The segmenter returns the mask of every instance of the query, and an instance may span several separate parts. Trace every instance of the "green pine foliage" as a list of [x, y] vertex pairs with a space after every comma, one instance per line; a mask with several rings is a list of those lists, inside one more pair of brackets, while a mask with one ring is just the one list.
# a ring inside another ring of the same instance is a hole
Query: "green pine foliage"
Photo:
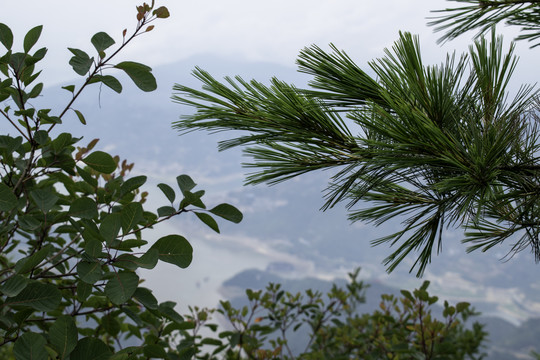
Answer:
[[435, 26], [435, 31], [445, 31], [445, 34], [441, 37], [440, 41], [444, 41], [453, 39], [471, 30], [477, 30], [479, 35], [489, 32], [491, 28], [501, 23], [519, 28], [521, 33], [515, 40], [526, 40], [532, 43], [531, 47], [535, 47], [539, 45], [540, 33], [540, 2], [533, 0], [448, 0], [463, 4], [463, 6], [434, 11], [438, 15], [433, 18], [429, 25]]
[[194, 107], [196, 113], [182, 117], [175, 125], [181, 131], [204, 130], [213, 131], [234, 130], [235, 136], [218, 144], [221, 150], [240, 145], [252, 160], [245, 165], [253, 171], [247, 178], [247, 184], [274, 184], [314, 170], [335, 169], [326, 190], [326, 209], [343, 202], [350, 210], [349, 220], [380, 224], [398, 218], [403, 224], [398, 231], [374, 240], [373, 244], [388, 244], [394, 249], [384, 262], [390, 272], [407, 257], [417, 258], [410, 270], [421, 276], [435, 253], [442, 251], [445, 229], [464, 229], [463, 241], [470, 251], [478, 249], [485, 251], [510, 239], [517, 239], [508, 249], [513, 253], [529, 248], [540, 261], [539, 227], [540, 213], [538, 207], [539, 133], [535, 115], [537, 93], [532, 86], [523, 86], [511, 97], [508, 85], [517, 63], [513, 43], [505, 47], [501, 37], [492, 32], [488, 37], [481, 37], [461, 57], [450, 53], [440, 65], [427, 65], [423, 63], [418, 36], [402, 33], [391, 49], [387, 49], [384, 56], [369, 63], [373, 76], [355, 64], [346, 53], [331, 45], [331, 53], [314, 45], [301, 51], [298, 60], [299, 71], [313, 76], [308, 89], [301, 89], [274, 78], [266, 85], [255, 80], [246, 81], [238, 77], [219, 81], [203, 70], [196, 68], [194, 74], [202, 83], [202, 90], [175, 85], [174, 101]]

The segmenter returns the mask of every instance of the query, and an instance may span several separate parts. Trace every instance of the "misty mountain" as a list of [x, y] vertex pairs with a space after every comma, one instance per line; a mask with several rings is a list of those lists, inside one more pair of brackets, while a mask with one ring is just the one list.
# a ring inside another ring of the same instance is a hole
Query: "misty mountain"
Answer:
[[[319, 210], [324, 204], [323, 195], [331, 172], [321, 172], [308, 174], [274, 186], [242, 186], [245, 170], [241, 164], [247, 160], [238, 148], [219, 153], [216, 142], [227, 138], [227, 133], [209, 134], [198, 131], [181, 135], [170, 126], [183, 114], [189, 114], [192, 109], [173, 103], [170, 99], [174, 82], [198, 88], [190, 72], [197, 64], [218, 78], [227, 75], [240, 75], [245, 79], [254, 78], [263, 82], [274, 76], [302, 87], [309, 79], [292, 68], [262, 63], [250, 63], [201, 56], [154, 69], [159, 89], [152, 93], [142, 93], [125, 77], [119, 75], [125, 89], [120, 96], [104, 86], [94, 85], [73, 107], [85, 114], [87, 125], [81, 125], [74, 113], [63, 119], [75, 136], [83, 136], [82, 146], [94, 138], [100, 138], [99, 148], [135, 163], [133, 174], [144, 174], [149, 177], [146, 189], [150, 192], [150, 206], [163, 205], [164, 197], [154, 186], [161, 182], [174, 184], [176, 175], [189, 174], [207, 193], [208, 202], [221, 201], [232, 203], [245, 213], [241, 224], [221, 224], [221, 234], [216, 234], [191, 218], [175, 219], [168, 227], [188, 237], [195, 249], [194, 262], [188, 269], [174, 275], [179, 284], [173, 288], [167, 286], [159, 279], [170, 269], [165, 266], [144, 274], [157, 294], [185, 304], [196, 299], [215, 306], [220, 285], [240, 271], [253, 267], [263, 270], [271, 263], [280, 262], [292, 264], [286, 275], [290, 278], [308, 277], [324, 280], [342, 277], [358, 265], [362, 267], [362, 275], [367, 281], [395, 288], [413, 288], [422, 282], [408, 271], [414, 260], [412, 256], [391, 274], [387, 274], [382, 262], [391, 250], [386, 246], [371, 247], [370, 242], [399, 228], [399, 220], [376, 228], [370, 224], [350, 223], [343, 204], [323, 212]], [[434, 256], [424, 278], [431, 281], [431, 291], [442, 298], [454, 301], [468, 301], [484, 314], [506, 319], [516, 325], [540, 315], [540, 287], [537, 280], [537, 267], [531, 254], [521, 253], [511, 258], [505, 257], [512, 244], [505, 244], [486, 253], [476, 252], [468, 255], [460, 242], [462, 229], [450, 229], [445, 236], [442, 253]], [[53, 113], [69, 101], [71, 94], [57, 86], [45, 90], [44, 97], [34, 100], [36, 106], [53, 105]], [[6, 125], [1, 125], [3, 133], [12, 131]]]
[[[249, 269], [241, 272], [224, 282], [220, 291], [226, 299], [230, 301], [233, 306], [238, 309], [249, 304], [245, 295], [245, 289], [262, 290], [269, 283], [281, 284], [283, 290], [293, 294], [302, 293], [309, 288], [326, 294], [334, 284], [342, 288], [347, 284], [343, 278], [336, 281], [327, 281], [316, 278], [288, 278], [279, 275], [290, 270], [290, 266], [280, 263], [269, 266], [266, 270]], [[484, 329], [489, 334], [485, 345], [489, 360], [511, 360], [528, 359], [531, 351], [539, 351], [538, 340], [540, 333], [540, 319], [530, 319], [518, 326], [498, 317], [488, 316], [478, 316], [468, 320], [470, 326], [474, 321], [484, 325]], [[365, 302], [359, 305], [357, 310], [360, 314], [373, 312], [380, 309], [381, 295], [386, 294], [391, 294], [397, 297], [401, 296], [399, 288], [390, 286], [377, 282], [368, 283], [365, 292]], [[298, 331], [288, 333], [288, 338], [294, 353], [299, 353], [303, 351], [308, 341], [308, 334], [306, 329], [302, 328]], [[432, 315], [438, 318], [442, 317], [442, 307], [435, 304], [432, 308]], [[438, 295], [430, 289], [430, 295]]]

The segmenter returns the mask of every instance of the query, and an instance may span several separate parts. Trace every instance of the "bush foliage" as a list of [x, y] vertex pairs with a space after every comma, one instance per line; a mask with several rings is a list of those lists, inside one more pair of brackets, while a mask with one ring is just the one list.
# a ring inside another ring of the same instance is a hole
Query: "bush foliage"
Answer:
[[[169, 17], [167, 8], [144, 4], [136, 9], [137, 26], [131, 36], [124, 30], [120, 45], [105, 32], [98, 32], [91, 39], [95, 54], [91, 56], [83, 50], [70, 48], [72, 56], [69, 63], [75, 72], [82, 77], [82, 84], [63, 86], [69, 96], [62, 111], [55, 113], [49, 108], [36, 109], [31, 100], [41, 96], [44, 84], [39, 81], [39, 66], [48, 51], [45, 47], [35, 50], [42, 30], [41, 26], [33, 27], [24, 37], [21, 51], [15, 50], [13, 34], [7, 25], [0, 23], [0, 41], [6, 51], [0, 58], [0, 98], [6, 105], [0, 112], [0, 116], [11, 125], [14, 134], [0, 134], [0, 264], [0, 344], [3, 349], [12, 349], [15, 359], [109, 359], [130, 359], [162, 356], [168, 345], [161, 339], [185, 321], [174, 309], [175, 302], [158, 302], [150, 289], [142, 286], [137, 269], [153, 269], [160, 260], [184, 268], [192, 261], [192, 248], [188, 240], [179, 234], [173, 234], [154, 239], [151, 232], [142, 232], [176, 216], [190, 212], [215, 231], [220, 231], [214, 215], [238, 223], [243, 215], [230, 204], [223, 204], [207, 209], [203, 201], [204, 190], [195, 190], [196, 184], [188, 175], [177, 176], [176, 190], [166, 184], [158, 185], [168, 201], [154, 213], [143, 207], [148, 193], [142, 190], [147, 176], [128, 176], [133, 165], [96, 148], [98, 138], [83, 146], [79, 137], [61, 129], [70, 112], [85, 125], [87, 119], [74, 106], [81, 93], [90, 85], [101, 83], [120, 94], [122, 86], [115, 76], [104, 74], [110, 69], [119, 69], [126, 73], [141, 91], [154, 91], [157, 83], [148, 66], [132, 61], [113, 63], [114, 57], [137, 36], [152, 30], [154, 21]], [[123, 347], [123, 342], [129, 338], [137, 346]]]

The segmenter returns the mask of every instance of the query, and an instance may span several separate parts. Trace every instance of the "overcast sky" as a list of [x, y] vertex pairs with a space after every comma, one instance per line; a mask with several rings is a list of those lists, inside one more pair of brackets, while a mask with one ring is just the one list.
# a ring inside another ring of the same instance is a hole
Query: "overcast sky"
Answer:
[[[447, 51], [457, 48], [461, 51], [466, 48], [467, 39], [463, 38], [442, 47], [435, 43], [438, 35], [426, 26], [426, 17], [434, 15], [429, 11], [443, 8], [453, 4], [443, 0], [275, 0], [271, 1], [239, 0], [157, 1], [157, 6], [166, 5], [172, 14], [170, 18], [156, 22], [155, 30], [138, 39], [124, 53], [124, 58], [142, 62], [153, 67], [198, 55], [218, 56], [251, 61], [263, 60], [293, 67], [298, 50], [310, 44], [326, 45], [331, 42], [344, 49], [361, 64], [382, 54], [382, 49], [391, 45], [400, 30], [421, 34], [422, 47], [428, 60], [440, 62]], [[133, 29], [135, 24], [135, 7], [140, 2], [131, 0], [103, 0], [87, 2], [68, 0], [43, 1], [39, 0], [3, 1], [1, 20], [14, 30], [17, 44], [21, 44], [26, 31], [35, 25], [44, 24], [41, 44], [50, 48], [44, 74], [47, 79], [64, 80], [65, 76], [72, 77], [72, 73], [65, 71], [70, 55], [66, 48], [71, 46], [91, 52], [90, 37], [98, 31], [105, 31], [119, 42], [123, 28]]]
[[[136, 39], [116, 61], [127, 60], [137, 61], [154, 67], [199, 55], [244, 61], [263, 61], [293, 67], [298, 53], [303, 47], [314, 44], [324, 47], [331, 42], [347, 52], [361, 67], [366, 68], [366, 62], [382, 55], [384, 47], [390, 47], [397, 38], [400, 30], [419, 34], [425, 63], [438, 63], [444, 60], [446, 53], [456, 50], [460, 53], [466, 51], [471, 37], [465, 36], [441, 46], [436, 43], [438, 36], [426, 24], [433, 10], [456, 6], [456, 3], [443, 0], [277, 0], [270, 1], [238, 0], [157, 1], [156, 6], [167, 5], [171, 14], [170, 18], [154, 22], [155, 30]], [[25, 31], [36, 25], [43, 24], [44, 28], [40, 44], [49, 48], [41, 79], [50, 85], [77, 77], [67, 64], [71, 55], [66, 47], [81, 48], [93, 56], [93, 48], [89, 40], [98, 31], [107, 31], [119, 44], [123, 29], [133, 30], [136, 23], [136, 6], [142, 3], [132, 0], [96, 0], [89, 2], [66, 0], [43, 1], [39, 0], [3, 1], [1, 21], [13, 29], [20, 50]], [[538, 49], [529, 51], [527, 43], [519, 43], [517, 49], [521, 61], [514, 77], [515, 89], [520, 83], [537, 81], [529, 74], [536, 73]], [[507, 35], [508, 42], [516, 32], [501, 28]]]
[[[297, 54], [303, 47], [314, 44], [324, 47], [331, 42], [343, 49], [362, 67], [371, 59], [382, 56], [384, 47], [390, 47], [397, 38], [400, 30], [419, 34], [426, 63], [441, 62], [448, 51], [456, 49], [460, 52], [466, 51], [470, 38], [464, 37], [441, 46], [436, 44], [438, 36], [426, 24], [431, 10], [456, 5], [443, 0], [236, 0], [157, 1], [157, 6], [165, 5], [170, 9], [171, 18], [155, 21], [155, 30], [137, 39], [124, 52], [121, 59], [141, 62], [154, 68], [198, 55], [221, 57], [243, 61], [263, 61], [293, 67]], [[0, 21], [11, 27], [15, 35], [16, 49], [21, 49], [23, 36], [30, 28], [41, 24], [45, 27], [39, 45], [48, 47], [49, 51], [45, 62], [42, 80], [49, 84], [68, 80], [76, 76], [67, 63], [71, 55], [67, 47], [79, 48], [93, 55], [90, 37], [97, 32], [105, 31], [120, 43], [124, 27], [132, 31], [136, 23], [135, 6], [141, 2], [130, 0], [98, 0], [88, 1], [66, 0], [2, 0]], [[527, 44], [519, 44], [517, 49], [522, 61], [516, 72], [516, 83], [536, 81], [538, 55], [540, 50], [529, 50]]]

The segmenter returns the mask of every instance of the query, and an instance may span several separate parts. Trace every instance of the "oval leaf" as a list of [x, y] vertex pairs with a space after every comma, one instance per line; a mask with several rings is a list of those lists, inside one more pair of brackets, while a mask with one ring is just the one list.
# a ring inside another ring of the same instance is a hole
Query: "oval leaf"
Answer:
[[62, 296], [57, 287], [51, 284], [44, 284], [36, 282], [31, 282], [17, 295], [14, 297], [6, 299], [5, 305], [19, 305], [28, 306], [39, 311], [48, 311], [55, 310], [60, 304]]
[[184, 318], [177, 312], [174, 310], [174, 306], [177, 305], [173, 302], [166, 302], [159, 304], [158, 309], [162, 316], [164, 316], [170, 320], [176, 322], [177, 324], [181, 324], [184, 322]]
[[108, 360], [112, 355], [112, 353], [108, 346], [102, 341], [96, 338], [91, 338], [87, 337], [78, 341], [77, 345], [71, 354], [69, 359], [86, 360]]
[[47, 257], [50, 251], [53, 247], [50, 243], [30, 256], [29, 257], [25, 257], [19, 260], [16, 264], [14, 269], [17, 274], [23, 274], [28, 272], [32, 270]]
[[224, 203], [219, 205], [218, 205], [209, 211], [212, 213], [225, 219], [234, 223], [240, 223], [243, 218], [243, 216], [241, 212], [235, 207], [229, 204]]
[[138, 88], [145, 92], [154, 91], [157, 87], [156, 79], [151, 72], [151, 68], [145, 65], [139, 63], [128, 61], [118, 63], [115, 67], [124, 71], [132, 80]]
[[93, 199], [85, 197], [81, 197], [76, 199], [72, 202], [70, 206], [69, 213], [71, 216], [86, 219], [91, 219], [98, 216], [97, 205]]
[[143, 218], [143, 208], [140, 202], [133, 202], [124, 207], [121, 213], [121, 219], [122, 229], [125, 234], [136, 227], [136, 226]]
[[13, 34], [10, 28], [6, 25], [2, 23], [0, 23], [0, 43], [2, 43], [7, 50], [10, 50], [13, 44]]
[[76, 292], [77, 298], [80, 302], [84, 301], [91, 295], [92, 291], [92, 285], [84, 282], [80, 280], [77, 284]]
[[73, 350], [76, 347], [78, 338], [78, 332], [73, 318], [69, 316], [59, 316], [50, 328], [48, 333], [51, 345], [57, 352], [60, 359], [65, 359]]
[[84, 125], [86, 125], [86, 120], [83, 114], [78, 110], [73, 109], [73, 110], [76, 114], [80, 122]]
[[0, 287], [0, 292], [7, 296], [13, 297], [20, 293], [28, 284], [27, 279], [20, 275], [15, 275], [3, 283]]
[[80, 75], [83, 76], [88, 73], [93, 63], [93, 58], [90, 58], [84, 51], [77, 49], [71, 48], [67, 48], [75, 55], [70, 59], [69, 63], [72, 67], [75, 72]]
[[136, 290], [134, 294], [134, 298], [144, 306], [149, 309], [153, 310], [157, 310], [158, 308], [158, 304], [157, 300], [152, 293], [152, 291], [146, 288], [142, 287], [141, 287]]
[[114, 91], [118, 93], [122, 93], [122, 86], [120, 82], [114, 77], [110, 75], [97, 75], [93, 76], [89, 83], [95, 83], [100, 82], [104, 84], [110, 88]]
[[28, 53], [38, 40], [41, 34], [43, 27], [44, 26], [40, 25], [29, 30], [24, 39], [23, 43], [23, 47], [25, 52]]
[[193, 252], [193, 248], [184, 237], [174, 234], [176, 235], [170, 235], [160, 238], [150, 249], [157, 249], [159, 254], [159, 260], [176, 265], [182, 268], [188, 267], [192, 260]]
[[190, 176], [186, 175], [181, 175], [176, 178], [180, 189], [182, 193], [186, 192], [190, 192], [196, 185], [196, 183], [192, 180]]
[[104, 290], [106, 295], [111, 301], [114, 304], [118, 305], [122, 304], [130, 299], [133, 295], [138, 286], [139, 278], [134, 272], [128, 271], [121, 271], [116, 273], [115, 273], [114, 277], [109, 280], [106, 285]]
[[99, 53], [105, 50], [114, 44], [115, 44], [115, 42], [107, 33], [103, 32], [98, 32], [91, 38], [91, 42]]
[[11, 189], [6, 185], [2, 183], [0, 183], [0, 211], [9, 211], [17, 206], [17, 198], [13, 193]]
[[143, 175], [139, 176], [136, 176], [128, 179], [124, 182], [120, 188], [120, 193], [121, 191], [122, 196], [127, 193], [135, 190], [139, 188], [143, 185], [144, 185], [147, 179], [147, 177]]
[[158, 18], [167, 18], [171, 15], [170, 14], [168, 10], [165, 6], [161, 6], [153, 11], [153, 15], [154, 15]]
[[102, 221], [100, 225], [100, 233], [107, 243], [109, 244], [116, 239], [118, 235], [122, 225], [122, 215], [118, 213], [113, 213], [107, 215]]
[[82, 281], [88, 284], [93, 284], [102, 279], [103, 273], [101, 268], [101, 264], [98, 262], [93, 262], [81, 261], [77, 266], [77, 272], [79, 276]]
[[13, 349], [13, 354], [16, 360], [47, 360], [48, 356], [45, 346], [46, 346], [46, 342], [45, 338], [41, 335], [33, 332], [28, 332], [20, 336], [15, 343]]
[[213, 217], [205, 213], [201, 213], [195, 212], [195, 215], [204, 223], [216, 232], [218, 233], [220, 232], [219, 227], [217, 223]]
[[175, 192], [169, 185], [161, 183], [157, 185], [159, 186], [158, 187], [164, 194], [171, 203], [173, 203], [175, 199]]
[[43, 189], [37, 189], [30, 192], [30, 196], [35, 202], [39, 209], [44, 213], [46, 213], [55, 205], [59, 198], [48, 188]]
[[130, 270], [135, 270], [140, 267], [147, 269], [153, 269], [157, 264], [159, 257], [158, 251], [155, 249], [149, 249], [146, 253], [139, 258], [133, 255], [129, 254], [123, 254], [117, 257], [114, 263], [115, 266], [123, 268]]
[[81, 160], [91, 168], [99, 172], [107, 174], [111, 173], [116, 169], [117, 165], [111, 155], [102, 151], [96, 151], [88, 155], [85, 159]]
[[163, 217], [170, 216], [176, 213], [176, 209], [174, 207], [168, 206], [165, 206], [158, 208], [157, 211], [159, 217]]

